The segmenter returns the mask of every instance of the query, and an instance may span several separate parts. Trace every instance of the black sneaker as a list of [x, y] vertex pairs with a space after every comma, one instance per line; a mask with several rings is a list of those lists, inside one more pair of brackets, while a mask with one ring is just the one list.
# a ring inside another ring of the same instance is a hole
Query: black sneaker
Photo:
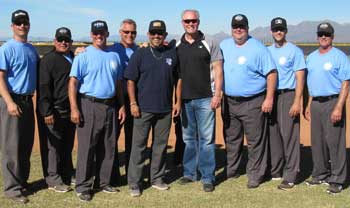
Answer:
[[343, 188], [341, 184], [334, 183], [330, 183], [329, 187], [327, 189], [327, 193], [332, 194], [336, 194], [341, 192]]
[[213, 184], [209, 183], [204, 183], [203, 186], [203, 191], [206, 192], [213, 192], [214, 190], [215, 189]]
[[9, 198], [9, 199], [17, 203], [25, 204], [29, 202], [28, 198], [26, 197], [22, 194], [16, 196], [10, 197]]
[[322, 185], [320, 184], [325, 185], [329, 185], [327, 181], [325, 180], [319, 180], [315, 178], [312, 178], [310, 179], [306, 181], [305, 180], [306, 185], [311, 186], [313, 186]]
[[72, 190], [71, 187], [62, 183], [62, 184], [55, 185], [53, 186], [49, 186], [48, 189], [51, 190], [52, 190], [59, 193], [64, 193], [68, 192]]
[[193, 182], [193, 180], [189, 178], [184, 176], [185, 177], [180, 178], [178, 182], [180, 185], [185, 185]]
[[158, 190], [165, 191], [163, 190], [168, 190], [170, 188], [169, 185], [163, 182], [159, 182], [161, 183], [156, 183], [152, 184], [152, 188], [154, 188]]
[[81, 193], [77, 193], [77, 195], [80, 200], [80, 201], [87, 202], [91, 201], [92, 199], [92, 195], [90, 191], [85, 191]]
[[280, 182], [282, 183], [278, 185], [277, 188], [283, 190], [289, 190], [293, 188], [294, 187], [294, 183], [290, 183], [290, 182], [283, 180], [285, 181]]
[[258, 188], [260, 184], [258, 181], [248, 180], [247, 188], [250, 189]]
[[108, 193], [115, 193], [120, 192], [120, 190], [116, 188], [111, 186], [112, 185], [106, 185], [108, 186], [104, 186], [102, 189], [103, 192]]

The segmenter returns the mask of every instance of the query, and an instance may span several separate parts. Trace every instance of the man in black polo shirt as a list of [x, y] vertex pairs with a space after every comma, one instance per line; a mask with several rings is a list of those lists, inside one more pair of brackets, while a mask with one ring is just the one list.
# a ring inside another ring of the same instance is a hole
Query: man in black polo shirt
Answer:
[[179, 71], [180, 83], [182, 83], [182, 99], [183, 105], [181, 118], [182, 118], [183, 139], [185, 144], [185, 148], [183, 161], [184, 171], [184, 177], [180, 179], [179, 184], [185, 184], [197, 180], [197, 166], [201, 174], [201, 181], [203, 184], [203, 191], [210, 192], [214, 190], [215, 152], [215, 109], [220, 107], [222, 87], [222, 56], [218, 45], [211, 40], [207, 39], [202, 32], [198, 30], [199, 23], [199, 13], [195, 10], [185, 10], [182, 14], [182, 23], [185, 30], [185, 33], [177, 47], [177, 52], [179, 60]]
[[72, 43], [71, 32], [68, 28], [62, 27], [57, 29], [54, 41], [54, 49], [43, 57], [40, 66], [39, 75], [38, 98], [37, 96], [38, 106], [38, 125], [40, 134], [40, 138], [43, 166], [43, 170], [46, 182], [51, 190], [58, 192], [66, 192], [70, 190], [69, 184], [73, 171], [72, 154], [75, 132], [75, 126], [70, 120], [70, 109], [68, 95], [68, 79], [74, 55], [70, 50]]
[[[175, 82], [174, 75], [176, 75], [177, 59], [175, 48], [165, 47], [163, 43], [167, 35], [165, 23], [160, 20], [155, 20], [150, 22], [148, 35], [149, 39], [149, 47], [141, 48], [134, 52], [124, 73], [124, 77], [128, 80], [127, 84], [131, 113], [134, 118], [134, 123], [131, 154], [129, 163], [128, 174], [128, 180], [130, 191], [130, 195], [135, 197], [141, 195], [142, 185], [142, 175], [145, 159], [144, 154], [146, 149], [149, 132], [151, 128], [153, 132], [152, 145], [152, 156], [150, 172], [150, 179], [153, 188], [160, 190], [166, 190], [170, 187], [164, 183], [165, 169], [165, 157], [171, 123], [171, 116], [178, 117], [181, 106], [181, 99], [177, 99], [177, 102], [172, 106], [173, 91]], [[181, 98], [181, 86], [177, 84], [176, 93], [177, 98]]]

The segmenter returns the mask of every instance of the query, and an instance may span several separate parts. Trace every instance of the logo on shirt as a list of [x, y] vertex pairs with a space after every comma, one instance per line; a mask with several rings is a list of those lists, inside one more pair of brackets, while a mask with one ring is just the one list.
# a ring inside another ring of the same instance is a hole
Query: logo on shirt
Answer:
[[327, 62], [326, 63], [325, 62], [323, 66], [324, 70], [328, 71], [332, 69], [333, 65], [331, 64], [333, 63]]
[[172, 59], [171, 58], [167, 58], [165, 59], [167, 64], [170, 66], [172, 65]]
[[284, 65], [285, 65], [287, 61], [286, 57], [282, 56], [281, 58], [280, 56], [278, 63], [279, 61], [279, 64], [283, 66]]
[[247, 60], [245, 56], [241, 56], [239, 57], [238, 58], [238, 64], [241, 65], [245, 64]]
[[199, 45], [198, 48], [200, 48], [200, 49], [204, 47], [201, 45]]
[[117, 62], [113, 60], [111, 61], [110, 62], [110, 67], [114, 70], [118, 69], [117, 68]]

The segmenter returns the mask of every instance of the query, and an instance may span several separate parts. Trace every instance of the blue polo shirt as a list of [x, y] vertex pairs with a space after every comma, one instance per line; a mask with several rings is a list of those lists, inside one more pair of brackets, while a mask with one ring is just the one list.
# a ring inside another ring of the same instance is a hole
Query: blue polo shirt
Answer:
[[178, 61], [175, 48], [164, 48], [160, 50], [153, 49], [153, 54], [150, 47], [138, 49], [131, 57], [128, 66], [124, 72], [124, 76], [126, 79], [135, 81], [137, 86], [137, 98], [138, 104], [142, 112], [157, 113], [162, 113], [171, 112], [172, 108], [172, 100], [175, 76], [177, 76], [177, 67]]
[[25, 95], [29, 95], [33, 94], [36, 88], [37, 70], [37, 66], [39, 59], [39, 57], [35, 49], [31, 44], [19, 42], [13, 39], [12, 38], [0, 47], [0, 70], [3, 70], [7, 72], [7, 86], [10, 93]]
[[309, 55], [306, 60], [307, 72], [307, 80], [308, 88], [310, 96], [316, 97], [319, 96], [328, 96], [340, 93], [342, 82], [350, 79], [350, 66], [348, 58], [343, 52], [333, 46], [332, 49], [324, 54], [320, 54], [318, 49], [316, 50]]
[[71, 71], [69, 77], [76, 77], [79, 81], [79, 93], [84, 94], [98, 98], [103, 99], [113, 98], [116, 94], [116, 82], [118, 79], [118, 75], [121, 71], [121, 66], [119, 57], [117, 53], [112, 51], [108, 47], [106, 50], [102, 50], [98, 49], [93, 46], [86, 47], [86, 52], [80, 54], [74, 59]]
[[259, 41], [254, 38], [249, 37], [246, 43], [242, 46], [237, 46], [235, 43], [233, 38], [229, 38], [222, 41], [220, 45], [223, 54], [224, 62], [223, 68], [224, 70], [224, 94], [231, 96], [235, 96], [250, 97], [260, 93], [266, 90], [266, 75], [273, 70], [277, 68], [276, 67], [268, 49]]
[[296, 85], [296, 81], [295, 72], [300, 70], [304, 70], [306, 67], [304, 56], [302, 50], [293, 44], [288, 41], [286, 44], [279, 48], [274, 44], [268, 47], [271, 54], [276, 65], [278, 72], [278, 78], [277, 89], [295, 89]]
[[137, 49], [138, 48], [137, 45], [133, 45], [135, 46], [129, 48], [125, 48], [120, 42], [116, 43], [111, 46], [110, 45], [110, 50], [118, 53], [120, 59], [121, 65], [121, 69], [122, 69], [121, 73], [119, 73], [120, 78], [123, 78], [124, 71], [127, 66], [131, 56]]

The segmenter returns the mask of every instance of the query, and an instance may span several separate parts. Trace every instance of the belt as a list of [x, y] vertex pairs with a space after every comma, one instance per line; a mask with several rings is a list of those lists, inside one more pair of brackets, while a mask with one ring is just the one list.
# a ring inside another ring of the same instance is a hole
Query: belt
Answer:
[[80, 94], [81, 98], [83, 98], [87, 99], [92, 102], [101, 103], [107, 105], [111, 105], [115, 104], [116, 99], [113, 97], [114, 98], [102, 99], [91, 96], [86, 95], [84, 94]]
[[277, 93], [278, 95], [283, 94], [289, 92], [295, 91], [295, 89], [281, 89], [277, 90]]
[[331, 100], [335, 98], [338, 98], [338, 94], [334, 95], [326, 96], [321, 96], [313, 97], [312, 99], [313, 101], [324, 102]]
[[242, 102], [249, 101], [260, 96], [264, 95], [265, 93], [265, 91], [262, 92], [257, 94], [249, 97], [237, 96], [233, 96], [225, 95], [229, 98], [237, 102]]
[[33, 95], [24, 95], [12, 93], [10, 93], [11, 97], [14, 99], [22, 101], [32, 101], [32, 99]]

